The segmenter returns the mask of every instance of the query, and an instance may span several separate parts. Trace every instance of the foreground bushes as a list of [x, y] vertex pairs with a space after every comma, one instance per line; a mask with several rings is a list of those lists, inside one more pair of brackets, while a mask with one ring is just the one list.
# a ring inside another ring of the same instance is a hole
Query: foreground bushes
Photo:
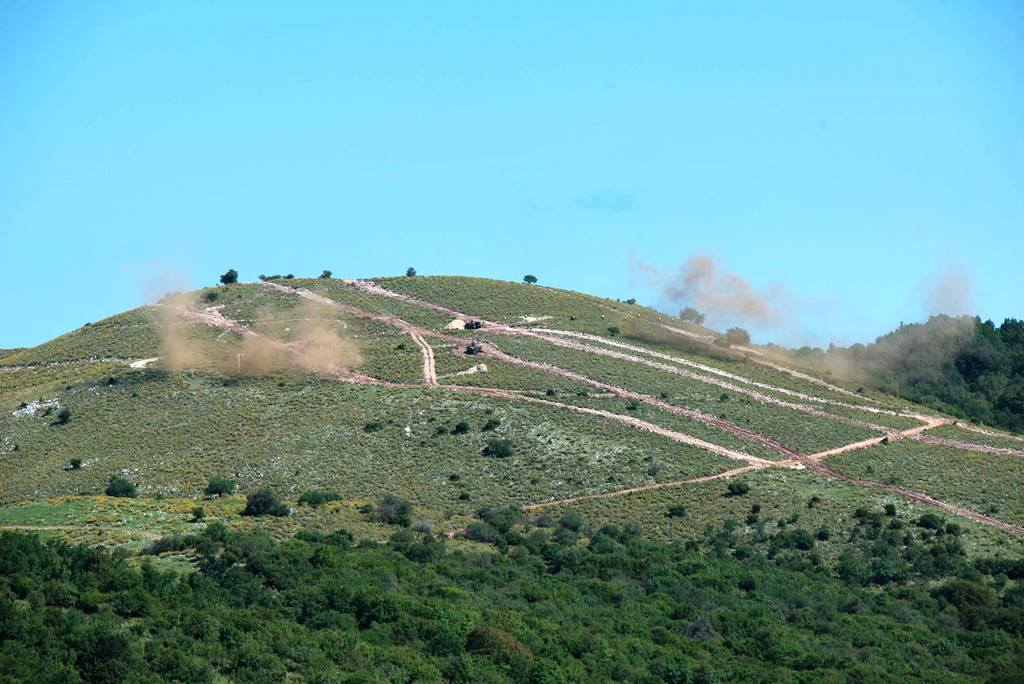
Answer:
[[764, 540], [763, 547], [739, 547], [729, 524], [686, 546], [645, 541], [635, 530], [591, 525], [576, 516], [535, 520], [555, 530], [524, 527], [524, 513], [515, 506], [481, 510], [479, 522], [505, 551], [445, 551], [445, 538], [401, 528], [387, 545], [355, 541], [348, 532], [304, 532], [282, 543], [262, 534], [231, 533], [216, 522], [195, 536], [173, 536], [152, 545], [151, 554], [185, 550], [197, 559], [195, 573], [164, 572], [143, 561], [141, 567], [101, 549], [71, 546], [19, 533], [0, 534], [0, 681], [356, 681], [629, 681], [644, 682], [781, 681], [1021, 681], [1024, 562], [996, 559], [969, 563], [949, 532], [917, 527], [892, 530], [883, 514], [862, 516], [851, 541], [849, 564], [881, 565], [904, 579], [842, 577], [814, 556], [813, 539], [795, 529]]

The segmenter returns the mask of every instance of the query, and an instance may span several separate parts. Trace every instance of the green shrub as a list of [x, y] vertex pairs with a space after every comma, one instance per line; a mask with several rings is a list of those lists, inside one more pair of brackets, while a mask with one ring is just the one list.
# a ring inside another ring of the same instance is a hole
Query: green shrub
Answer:
[[667, 511], [666, 516], [672, 518], [681, 517], [685, 517], [687, 511], [687, 507], [683, 505], [677, 504], [669, 507]]
[[137, 498], [137, 489], [135, 484], [122, 477], [112, 477], [108, 485], [105, 490], [105, 494], [110, 497], [133, 498]]
[[470, 426], [468, 422], [464, 421], [459, 421], [451, 431], [452, 435], [460, 435], [467, 434], [470, 430]]
[[224, 477], [212, 477], [209, 481], [207, 486], [204, 491], [204, 494], [209, 497], [216, 497], [228, 495], [233, 495], [237, 484], [234, 480]]
[[70, 470], [77, 470], [81, 468], [82, 464], [82, 459], [78, 458], [74, 458], [70, 460]]
[[189, 537], [178, 534], [172, 534], [159, 538], [146, 547], [144, 552], [149, 555], [158, 555], [169, 552], [178, 552], [188, 548], [191, 541]]
[[395, 495], [391, 494], [386, 494], [378, 503], [374, 511], [376, 519], [385, 524], [399, 525], [405, 527], [410, 526], [412, 522], [413, 508], [410, 502]]
[[268, 515], [280, 517], [288, 515], [290, 511], [287, 506], [283, 504], [273, 492], [267, 488], [263, 488], [251, 494], [247, 498], [247, 504], [241, 515], [250, 516], [261, 516]]
[[750, 487], [748, 483], [744, 481], [736, 481], [727, 483], [727, 496], [741, 496], [746, 494], [750, 491]]
[[581, 531], [585, 523], [584, 519], [578, 513], [570, 512], [563, 515], [559, 520], [559, 527], [575, 532]]
[[494, 440], [489, 440], [486, 446], [483, 450], [483, 455], [496, 458], [509, 458], [513, 453], [513, 445], [509, 440], [503, 439], [498, 439]]
[[338, 492], [322, 490], [314, 490], [303, 493], [297, 501], [301, 504], [305, 504], [313, 507], [317, 507], [325, 503], [337, 501], [341, 501], [341, 496]]

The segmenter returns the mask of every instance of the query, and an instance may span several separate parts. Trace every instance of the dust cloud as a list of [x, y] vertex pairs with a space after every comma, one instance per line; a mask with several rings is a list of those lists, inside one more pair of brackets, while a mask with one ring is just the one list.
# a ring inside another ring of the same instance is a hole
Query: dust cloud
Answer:
[[974, 309], [973, 285], [970, 277], [963, 269], [955, 268], [944, 268], [933, 272], [927, 276], [921, 284], [921, 288], [925, 310], [929, 315], [942, 314], [953, 316], [960, 316], [971, 313]]
[[356, 342], [344, 334], [345, 324], [324, 307], [306, 301], [290, 309], [263, 307], [245, 326], [224, 316], [221, 305], [211, 305], [201, 300], [199, 293], [178, 293], [167, 294], [153, 307], [160, 331], [163, 365], [170, 370], [202, 369], [234, 376], [254, 376], [298, 370], [326, 373], [360, 365], [363, 360]]

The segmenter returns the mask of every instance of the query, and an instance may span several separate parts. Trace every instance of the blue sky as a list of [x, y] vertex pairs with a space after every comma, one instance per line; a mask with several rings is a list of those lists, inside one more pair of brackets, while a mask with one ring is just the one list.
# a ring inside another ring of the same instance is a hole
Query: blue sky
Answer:
[[783, 291], [790, 313], [782, 326], [752, 326], [756, 339], [821, 343], [866, 340], [929, 312], [921, 285], [952, 269], [970, 278], [973, 310], [985, 317], [1022, 316], [1024, 221], [1024, 5], [1018, 2], [708, 3], [368, 3], [71, 3], [3, 0], [0, 11], [0, 347], [30, 345], [143, 302], [156, 281], [202, 286], [232, 266], [247, 280], [261, 273], [385, 275], [414, 266], [423, 274], [469, 274], [513, 280], [532, 272], [545, 284], [668, 306], [650, 282], [636, 278], [635, 262], [674, 269], [695, 253], [705, 253], [761, 290]]

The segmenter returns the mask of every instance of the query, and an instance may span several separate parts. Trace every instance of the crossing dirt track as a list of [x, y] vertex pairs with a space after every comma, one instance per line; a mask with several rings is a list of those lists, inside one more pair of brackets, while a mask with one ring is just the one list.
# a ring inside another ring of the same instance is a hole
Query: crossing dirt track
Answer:
[[[438, 383], [434, 350], [429, 340], [434, 339], [450, 345], [467, 343], [467, 338], [424, 328], [393, 315], [371, 312], [303, 288], [262, 281], [264, 287], [297, 296], [354, 317], [380, 321], [407, 333], [422, 353], [422, 386], [549, 406], [553, 409], [574, 411], [618, 422], [746, 464], [741, 467], [712, 475], [523, 505], [528, 510], [592, 499], [621, 497], [641, 492], [715, 480], [767, 468], [797, 468], [864, 487], [878, 489], [1018, 535], [1024, 535], [1024, 528], [932, 497], [925, 493], [847, 475], [824, 463], [831, 456], [902, 439], [916, 440], [982, 452], [1021, 456], [1024, 451], [935, 437], [924, 433], [953, 420], [885, 407], [826, 381], [767, 361], [772, 367], [837, 393], [857, 398], [858, 404], [826, 398], [758, 381], [694, 361], [624, 342], [575, 331], [505, 325], [396, 292], [370, 281], [344, 280], [345, 284], [372, 296], [392, 298], [443, 313], [453, 318], [480, 320], [486, 332], [512, 336], [525, 336], [584, 354], [610, 357], [743, 394], [753, 400], [876, 431], [879, 435], [807, 455], [769, 436], [688, 407], [677, 406], [650, 395], [620, 387], [588, 375], [501, 351], [497, 344], [484, 342], [482, 355], [596, 387], [604, 393], [627, 398], [725, 430], [745, 440], [765, 446], [784, 458], [774, 461], [723, 446], [625, 414], [550, 400], [504, 389]], [[244, 335], [260, 334], [224, 316], [218, 307], [178, 310], [183, 317]], [[920, 424], [902, 431], [828, 411], [832, 408], [853, 409], [871, 414], [885, 414], [915, 419]], [[414, 386], [385, 381], [343, 368], [322, 369], [321, 374], [349, 383], [409, 387]], [[270, 341], [294, 352], [287, 344]], [[982, 427], [973, 431], [988, 434]]]

